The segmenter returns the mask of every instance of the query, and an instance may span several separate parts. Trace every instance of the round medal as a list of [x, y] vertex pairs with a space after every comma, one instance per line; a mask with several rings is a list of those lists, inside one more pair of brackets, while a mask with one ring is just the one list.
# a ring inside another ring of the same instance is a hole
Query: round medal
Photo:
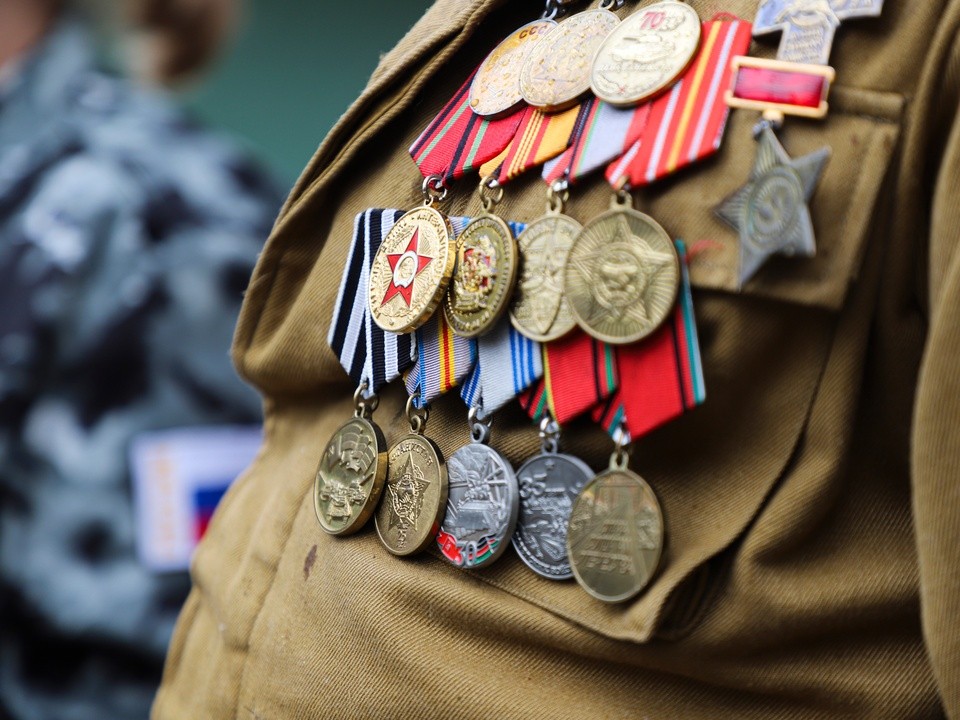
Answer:
[[668, 0], [642, 8], [622, 21], [599, 47], [593, 60], [591, 75], [591, 88], [596, 96], [612, 105], [625, 106], [636, 105], [669, 88], [687, 68], [695, 56], [700, 43], [701, 23], [695, 10], [685, 3]]
[[486, 58], [476, 72], [470, 88], [470, 106], [474, 113], [483, 117], [491, 118], [508, 113], [516, 108], [523, 100], [520, 90], [519, 74], [529, 53], [542, 36], [550, 32], [557, 24], [554, 20], [541, 19], [527, 24], [516, 30], [496, 47]]
[[612, 344], [626, 344], [638, 341], [654, 332], [666, 319], [674, 306], [680, 285], [680, 263], [674, 245], [666, 231], [649, 216], [627, 207], [606, 212], [587, 224], [576, 239], [568, 256], [564, 274], [564, 294], [580, 327], [596, 339]]
[[448, 460], [449, 488], [446, 511], [437, 540], [442, 556], [456, 566], [468, 569], [483, 567], [496, 561], [507, 548], [517, 522], [518, 510], [518, 495], [517, 480], [509, 463], [496, 451], [484, 444], [473, 442], [457, 450]]
[[595, 9], [578, 13], [563, 21], [532, 48], [520, 72], [520, 89], [524, 100], [529, 104], [547, 111], [560, 111], [573, 105], [590, 90], [591, 63], [595, 53], [604, 40], [619, 23], [617, 16], [608, 10]]
[[317, 517], [323, 530], [334, 535], [347, 535], [360, 529], [372, 514], [382, 493], [387, 471], [386, 443], [383, 434], [375, 424], [362, 417], [355, 417], [339, 428], [329, 442], [320, 460], [315, 482], [314, 500]]
[[389, 467], [387, 484], [375, 520], [377, 532], [382, 542], [391, 553], [401, 556], [411, 555], [425, 549], [436, 536], [446, 505], [448, 490], [447, 471], [439, 448], [429, 439], [417, 434], [411, 434], [404, 437], [390, 449], [388, 460]]
[[529, 224], [517, 239], [521, 254], [520, 278], [510, 311], [511, 322], [517, 331], [532, 340], [540, 342], [549, 342], [561, 338], [576, 327], [576, 320], [564, 296], [563, 289], [563, 269], [572, 244], [582, 229], [579, 223], [566, 215], [551, 213]]
[[493, 215], [483, 215], [470, 222], [457, 239], [456, 265], [445, 300], [444, 309], [447, 320], [455, 333], [463, 337], [477, 337], [492, 329], [507, 309], [517, 279], [518, 251], [509, 226], [501, 219]]
[[369, 303], [371, 316], [379, 327], [393, 333], [408, 333], [420, 326], [432, 315], [447, 288], [455, 261], [455, 250], [452, 226], [445, 216], [433, 208], [424, 206], [409, 211], [399, 219], [384, 239], [370, 267], [369, 282]]
[[660, 560], [664, 541], [663, 515], [656, 497], [648, 484], [639, 476], [629, 470], [614, 468], [599, 475], [587, 484], [573, 505], [567, 537], [567, 547], [573, 572], [579, 584], [593, 597], [610, 603], [628, 600], [645, 588], [655, 573]]
[[531, 458], [517, 472], [520, 497], [520, 512], [512, 543], [522, 561], [536, 573], [546, 578], [558, 580], [569, 579], [572, 575], [567, 549], [567, 529], [574, 500], [593, 475], [592, 470], [578, 458], [563, 454], [546, 452]]

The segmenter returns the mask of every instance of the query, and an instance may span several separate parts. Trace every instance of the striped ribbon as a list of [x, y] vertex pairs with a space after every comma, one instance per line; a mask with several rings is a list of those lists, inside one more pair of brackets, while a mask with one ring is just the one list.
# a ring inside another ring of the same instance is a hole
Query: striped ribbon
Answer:
[[484, 414], [494, 413], [543, 376], [542, 352], [540, 344], [525, 337], [514, 329], [506, 317], [489, 333], [478, 339], [478, 359], [473, 371], [463, 385], [461, 397], [469, 407], [476, 407]]
[[520, 109], [503, 118], [490, 120], [479, 117], [469, 108], [469, 90], [476, 70], [412, 145], [409, 152], [423, 176], [438, 175], [447, 180], [453, 180], [461, 177], [501, 154], [515, 136], [525, 112]]
[[345, 370], [357, 386], [366, 380], [369, 393], [377, 392], [413, 364], [415, 352], [414, 339], [411, 335], [398, 335], [381, 330], [370, 318], [367, 300], [369, 269], [384, 237], [403, 214], [400, 210], [369, 209], [358, 214], [355, 219], [353, 235], [328, 334], [328, 342]]
[[572, 183], [605, 166], [611, 161], [627, 152], [641, 136], [646, 126], [650, 112], [650, 103], [645, 103], [635, 108], [619, 108], [593, 97], [584, 104], [589, 107], [582, 122], [575, 130], [571, 145], [565, 152], [545, 164], [542, 176], [546, 183], [551, 184], [558, 179], [566, 179]]
[[534, 420], [539, 420], [546, 408], [559, 423], [564, 424], [590, 410], [615, 392], [618, 384], [615, 352], [613, 347], [592, 338], [581, 331], [577, 331], [569, 337], [543, 346], [544, 378], [519, 397], [521, 405]]
[[559, 113], [548, 114], [531, 107], [525, 109], [517, 131], [509, 146], [496, 157], [481, 166], [480, 173], [482, 177], [494, 176], [502, 186], [526, 171], [543, 163], [563, 153], [569, 146], [578, 122], [583, 122], [580, 115], [586, 112], [585, 105], [578, 105]]
[[646, 126], [641, 136], [622, 157], [609, 165], [606, 172], [607, 181], [618, 190], [627, 182], [634, 187], [648, 185], [712, 155], [720, 148], [730, 108], [724, 103], [724, 91], [730, 86], [732, 75], [730, 61], [732, 57], [748, 53], [751, 36], [751, 23], [739, 20], [714, 20], [703, 23], [701, 47], [691, 66], [669, 92], [652, 101]]
[[632, 439], [636, 439], [704, 402], [706, 396], [704, 379], [688, 272], [685, 246], [680, 240], [676, 244], [681, 258], [682, 284], [679, 300], [674, 314], [654, 335], [637, 345], [618, 347], [616, 353], [620, 385], [616, 393], [594, 409], [593, 418], [615, 437], [624, 421]]

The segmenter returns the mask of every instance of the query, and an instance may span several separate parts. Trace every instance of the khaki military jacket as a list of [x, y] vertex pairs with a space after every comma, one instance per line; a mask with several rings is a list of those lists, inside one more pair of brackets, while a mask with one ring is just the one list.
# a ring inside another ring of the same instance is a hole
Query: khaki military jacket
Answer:
[[[668, 540], [660, 572], [642, 596], [623, 605], [602, 605], [572, 583], [549, 582], [531, 573], [512, 552], [487, 570], [463, 573], [431, 553], [405, 560], [387, 554], [371, 527], [347, 539], [328, 537], [318, 526], [311, 494], [318, 457], [333, 431], [351, 414], [353, 389], [325, 340], [356, 213], [368, 207], [410, 208], [420, 202], [418, 174], [406, 152], [411, 142], [500, 38], [541, 12], [540, 0], [440, 0], [381, 63], [363, 94], [317, 150], [283, 210], [250, 284], [233, 349], [236, 365], [266, 398], [266, 437], [262, 453], [226, 498], [194, 560], [194, 589], [183, 610], [153, 713], [154, 720], [197, 718], [931, 718], [960, 715], [960, 137], [960, 0], [887, 0], [881, 19], [847, 21], [838, 33], [831, 60], [839, 75], [825, 122], [790, 120], [779, 137], [794, 157], [829, 143], [834, 153], [811, 203], [819, 249], [816, 259], [771, 261], [743, 290], [736, 290], [737, 240], [711, 210], [745, 181], [754, 159], [753, 112], [734, 111], [720, 156], [638, 195], [639, 205], [678, 238], [716, 241], [691, 264], [708, 395], [706, 404], [637, 442], [632, 464], [656, 488], [666, 515]], [[540, 450], [536, 429], [515, 405], [496, 416], [493, 443], [516, 465]], [[458, 397], [436, 401], [427, 431], [447, 455], [467, 440], [466, 412]], [[586, 419], [565, 429], [564, 447], [599, 470], [612, 450], [609, 438]], [[502, 216], [528, 222], [544, 210], [544, 184], [534, 173], [508, 186]], [[598, 178], [577, 188], [567, 211], [583, 222], [607, 208], [610, 189]], [[406, 432], [401, 388], [392, 387], [375, 415], [390, 440]], [[703, 19], [723, 10], [752, 20], [757, 0], [690, 0]], [[457, 184], [444, 208], [450, 215], [478, 213], [474, 182]], [[777, 43], [754, 43], [752, 54], [773, 57]]]

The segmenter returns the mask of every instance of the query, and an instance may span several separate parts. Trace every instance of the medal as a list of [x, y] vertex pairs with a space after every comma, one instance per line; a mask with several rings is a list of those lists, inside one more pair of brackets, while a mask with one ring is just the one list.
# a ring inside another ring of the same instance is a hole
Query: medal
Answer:
[[448, 218], [428, 204], [405, 213], [390, 230], [373, 260], [369, 280], [369, 300], [371, 317], [381, 329], [395, 333], [409, 333], [423, 324], [433, 313], [447, 288], [455, 261], [455, 249], [453, 231]]
[[593, 597], [608, 603], [623, 602], [637, 595], [648, 585], [658, 567], [664, 543], [664, 519], [658, 500], [646, 481], [627, 467], [627, 456], [621, 442], [612, 456], [609, 469], [593, 478], [584, 488], [573, 504], [567, 536], [567, 548], [573, 573], [578, 583]]
[[570, 250], [565, 267], [563, 291], [568, 304], [580, 327], [598, 340], [613, 344], [626, 344], [639, 341], [654, 332], [668, 316], [675, 303], [680, 282], [680, 265], [673, 243], [666, 231], [650, 217], [629, 207], [629, 193], [622, 193], [614, 201], [610, 210], [587, 224], [578, 236]]
[[323, 530], [332, 535], [348, 535], [360, 529], [372, 514], [381, 495], [387, 472], [386, 442], [380, 429], [369, 418], [378, 403], [378, 397], [364, 398], [365, 384], [358, 387], [354, 398], [356, 408], [354, 417], [339, 428], [329, 442], [321, 458], [315, 480], [314, 500], [317, 517]]
[[415, 409], [412, 395], [407, 403], [407, 414], [411, 424], [411, 433], [402, 438], [390, 448], [388, 456], [388, 479], [375, 520], [378, 537], [390, 553], [400, 556], [408, 556], [424, 550], [436, 536], [446, 505], [448, 489], [447, 472], [441, 451], [433, 441], [423, 435], [429, 412], [425, 409]]
[[571, 248], [582, 227], [577, 221], [562, 213], [565, 189], [562, 184], [548, 189], [547, 213], [541, 218], [530, 223], [517, 239], [522, 258], [520, 276], [510, 313], [511, 322], [520, 333], [537, 342], [549, 342], [559, 339], [574, 329], [576, 320], [564, 295], [563, 270]]
[[503, 190], [491, 179], [485, 177], [480, 186], [484, 214], [471, 221], [457, 237], [456, 263], [444, 306], [446, 320], [456, 334], [469, 339], [489, 332], [506, 311], [515, 286], [519, 261], [517, 247], [511, 230], [507, 223], [492, 213], [493, 207], [502, 198]]
[[777, 32], [783, 32], [777, 55], [779, 60], [795, 63], [827, 65], [834, 36], [843, 19], [881, 16], [883, 0], [763, 0], [760, 4], [754, 24], [754, 36], [760, 36]]
[[783, 30], [783, 35], [776, 61], [739, 56], [732, 61], [733, 78], [724, 99], [732, 107], [760, 110], [763, 118], [753, 130], [758, 145], [756, 159], [748, 182], [716, 208], [717, 215], [738, 232], [740, 257], [739, 282], [741, 287], [749, 281], [772, 255], [811, 257], [816, 253], [814, 229], [808, 205], [829, 158], [829, 148], [822, 148], [798, 158], [791, 158], [775, 135], [788, 115], [819, 119], [828, 113], [827, 97], [836, 72], [827, 65], [835, 31], [842, 19], [881, 15], [883, 0], [865, 0], [853, 3], [842, 0], [762, 0], [754, 25], [754, 36]]
[[548, 579], [558, 580], [569, 579], [572, 575], [567, 549], [567, 529], [573, 502], [583, 487], [593, 476], [592, 469], [576, 457], [558, 453], [560, 425], [546, 415], [541, 422], [540, 431], [542, 442], [541, 452], [523, 464], [517, 473], [520, 499], [519, 519], [511, 542], [523, 562], [537, 574]]
[[490, 53], [477, 70], [470, 87], [469, 104], [473, 112], [482, 117], [494, 117], [511, 112], [519, 107], [523, 101], [519, 79], [521, 70], [532, 49], [542, 37], [552, 31], [557, 24], [554, 20], [544, 18], [527, 24], [518, 29], [505, 39]]
[[497, 452], [487, 445], [490, 424], [481, 420], [476, 407], [471, 407], [469, 414], [472, 441], [452, 454], [448, 461], [449, 490], [446, 512], [436, 539], [442, 555], [450, 563], [465, 569], [475, 569], [490, 565], [504, 553], [516, 526], [519, 504], [517, 481], [510, 464]]
[[690, 6], [676, 0], [669, 0], [642, 8], [622, 21], [602, 43], [594, 56], [589, 84], [596, 96], [609, 103], [620, 106], [637, 104], [656, 95], [672, 85], [688, 66], [696, 53], [700, 41], [701, 25], [696, 12]]

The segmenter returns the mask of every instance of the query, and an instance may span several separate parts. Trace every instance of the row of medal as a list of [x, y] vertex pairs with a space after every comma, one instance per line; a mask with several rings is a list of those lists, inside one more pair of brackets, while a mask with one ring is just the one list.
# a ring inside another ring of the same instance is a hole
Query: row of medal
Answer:
[[[391, 553], [411, 556], [436, 542], [443, 557], [462, 568], [479, 568], [495, 561], [511, 542], [526, 565], [545, 578], [575, 578], [592, 596], [612, 603], [638, 594], [655, 574], [664, 542], [663, 513], [649, 484], [627, 468], [628, 442], [701, 403], [705, 397], [684, 250], [654, 219], [633, 209], [631, 191], [711, 156], [720, 147], [730, 106], [762, 110], [765, 118], [756, 128], [757, 161], [749, 181], [716, 211], [740, 233], [740, 280], [745, 283], [772, 254], [811, 255], [816, 251], [808, 202], [828, 156], [826, 149], [792, 160], [774, 136], [787, 114], [822, 118], [833, 72], [802, 55], [815, 51], [826, 58], [832, 36], [802, 34], [818, 16], [832, 31], [843, 17], [879, 14], [880, 0], [836, 11], [798, 0], [762, 0], [753, 32], [785, 31], [778, 62], [747, 58], [751, 24], [728, 16], [701, 23], [693, 9], [676, 0], [647, 5], [620, 22], [605, 2], [557, 24], [546, 18], [518, 29], [494, 50], [409, 149], [423, 177], [424, 206], [409, 211], [369, 210], [359, 215], [327, 340], [357, 387], [355, 416], [337, 431], [322, 456], [315, 485], [315, 508], [322, 528], [335, 536], [356, 532], [375, 513], [378, 536]], [[488, 444], [491, 414], [516, 397], [540, 427], [542, 451], [516, 470]], [[458, 385], [467, 407], [472, 440], [444, 462], [438, 447], [424, 435], [430, 402]], [[558, 451], [559, 426], [588, 412], [615, 440], [609, 468], [597, 476], [581, 461]], [[543, 164], [548, 213], [527, 225], [503, 221], [493, 212], [510, 180]], [[562, 211], [573, 184], [603, 166], [614, 191], [610, 210], [583, 226]], [[411, 432], [387, 450], [383, 434], [371, 420], [382, 387], [404, 376]], [[435, 207], [447, 197], [448, 184], [479, 170], [482, 216], [450, 219]], [[571, 3], [548, 0], [548, 13]]]

